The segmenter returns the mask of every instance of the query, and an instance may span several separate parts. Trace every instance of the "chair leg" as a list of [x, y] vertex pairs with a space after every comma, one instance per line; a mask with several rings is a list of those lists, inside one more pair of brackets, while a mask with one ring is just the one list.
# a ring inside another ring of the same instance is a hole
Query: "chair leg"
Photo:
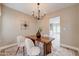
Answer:
[[17, 51], [18, 52], [20, 47], [18, 47], [16, 53], [17, 55]]
[[23, 56], [25, 56], [25, 47], [23, 47]]

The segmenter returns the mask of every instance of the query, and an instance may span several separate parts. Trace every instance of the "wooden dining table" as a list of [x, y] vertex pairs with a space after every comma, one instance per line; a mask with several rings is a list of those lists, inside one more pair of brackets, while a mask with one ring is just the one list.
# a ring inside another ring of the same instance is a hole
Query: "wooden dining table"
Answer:
[[29, 35], [31, 36], [26, 36], [26, 38], [30, 38], [34, 43], [35, 45], [35, 41], [43, 43], [43, 47], [44, 55], [46, 55], [50, 53], [51, 53], [52, 42], [54, 39], [54, 38], [43, 36], [40, 37], [42, 38], [38, 38], [34, 35]]

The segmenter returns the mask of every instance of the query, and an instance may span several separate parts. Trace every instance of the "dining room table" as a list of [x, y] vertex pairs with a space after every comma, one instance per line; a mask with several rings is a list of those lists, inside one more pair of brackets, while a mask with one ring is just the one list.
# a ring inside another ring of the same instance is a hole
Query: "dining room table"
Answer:
[[46, 55], [52, 52], [51, 48], [53, 48], [53, 44], [52, 43], [54, 39], [54, 38], [46, 36], [42, 36], [39, 38], [36, 37], [36, 35], [29, 35], [31, 36], [26, 36], [26, 38], [30, 38], [34, 43], [34, 45], [36, 41], [39, 42], [40, 42], [44, 45], [43, 46], [44, 55]]

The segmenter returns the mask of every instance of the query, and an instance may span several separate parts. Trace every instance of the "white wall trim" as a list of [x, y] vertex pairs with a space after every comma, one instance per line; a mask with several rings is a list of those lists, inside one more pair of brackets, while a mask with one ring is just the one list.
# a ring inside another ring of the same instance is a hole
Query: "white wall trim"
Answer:
[[66, 44], [61, 44], [62, 48], [63, 47], [69, 48], [75, 50], [79, 52], [79, 48], [74, 47]]
[[8, 45], [7, 45], [0, 47], [0, 51], [1, 50], [14, 46], [18, 44], [16, 43]]

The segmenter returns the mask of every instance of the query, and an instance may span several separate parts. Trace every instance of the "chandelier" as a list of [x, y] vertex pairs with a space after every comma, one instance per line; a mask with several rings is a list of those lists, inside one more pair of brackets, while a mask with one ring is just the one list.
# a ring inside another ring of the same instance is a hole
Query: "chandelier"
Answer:
[[31, 11], [33, 12], [32, 15], [32, 16], [38, 20], [42, 19], [46, 14], [44, 13], [43, 15], [42, 13], [39, 6], [40, 6], [40, 3], [37, 3], [37, 13], [36, 15], [36, 11]]

